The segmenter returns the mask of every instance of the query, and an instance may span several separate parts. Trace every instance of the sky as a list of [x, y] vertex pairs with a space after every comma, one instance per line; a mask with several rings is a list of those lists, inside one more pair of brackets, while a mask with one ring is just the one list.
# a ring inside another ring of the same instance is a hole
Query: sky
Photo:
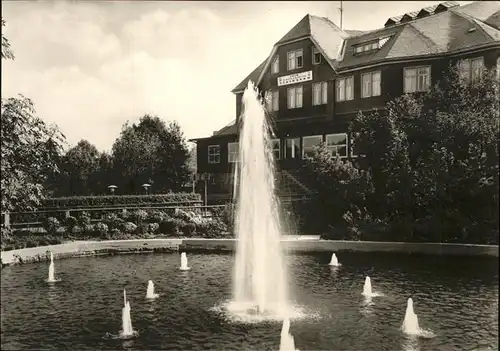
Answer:
[[[268, 56], [274, 44], [307, 14], [328, 17], [339, 25], [339, 1], [266, 2], [254, 1], [211, 2], [137, 1], [40, 1], [2, 0], [2, 17], [7, 22], [2, 32], [9, 40], [16, 59], [2, 61], [2, 98], [14, 96], [20, 93], [33, 100], [38, 116], [50, 124], [55, 123], [67, 138], [67, 148], [73, 146], [81, 139], [86, 139], [102, 151], [110, 151], [124, 124], [137, 122], [142, 115], [149, 114], [158, 116], [167, 122], [175, 120], [180, 124], [186, 138], [206, 137], [234, 120], [236, 111], [235, 97], [230, 91]], [[369, 30], [382, 27], [388, 18], [439, 3], [435, 1], [343, 1], [343, 29]], [[471, 1], [458, 1], [463, 5]]]

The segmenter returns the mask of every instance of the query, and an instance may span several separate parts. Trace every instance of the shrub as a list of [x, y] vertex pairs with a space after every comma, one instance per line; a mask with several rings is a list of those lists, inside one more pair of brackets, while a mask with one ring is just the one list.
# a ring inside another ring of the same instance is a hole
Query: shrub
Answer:
[[66, 226], [68, 231], [71, 232], [74, 227], [78, 224], [78, 220], [74, 216], [70, 216], [66, 218], [65, 223]]
[[119, 217], [116, 213], [109, 213], [105, 215], [104, 222], [108, 227], [110, 229], [120, 228], [124, 221], [123, 219]]
[[79, 225], [75, 225], [71, 230], [71, 234], [77, 234], [75, 235], [82, 234], [84, 232], [84, 228], [83, 228], [80, 226]]
[[137, 225], [131, 222], [127, 222], [123, 224], [122, 228], [125, 233], [130, 234], [135, 233], [137, 229]]
[[79, 224], [84, 227], [86, 225], [90, 224], [91, 222], [91, 217], [89, 213], [85, 211], [84, 211], [80, 213], [78, 220]]
[[165, 220], [166, 220], [171, 217], [169, 216], [168, 215], [168, 214], [162, 211], [157, 210], [153, 210], [148, 214], [148, 218], [150, 222], [155, 223], [160, 223]]
[[194, 202], [201, 203], [201, 195], [197, 193], [170, 193], [166, 194], [142, 195], [119, 195], [97, 196], [79, 196], [71, 197], [49, 198], [42, 200], [42, 208], [63, 208], [94, 207], [104, 207], [112, 205], [129, 205], [152, 204], [170, 204], [174, 205], [181, 204], [188, 204]]
[[144, 210], [137, 210], [133, 212], [132, 218], [135, 222], [135, 223], [139, 224], [147, 220], [148, 216], [148, 213]]
[[1, 228], [1, 236], [2, 242], [5, 239], [10, 238], [12, 236], [13, 232], [11, 228], [4, 225], [2, 225]]
[[57, 218], [53, 217], [48, 217], [43, 226], [46, 232], [50, 234], [56, 234], [60, 226], [59, 220]]
[[94, 232], [96, 236], [101, 237], [105, 237], [108, 231], [108, 226], [105, 224], [101, 222], [98, 222], [94, 227]]
[[190, 223], [188, 222], [183, 225], [181, 229], [183, 234], [187, 236], [189, 236], [193, 234], [196, 230], [196, 226], [194, 223]]
[[159, 223], [149, 223], [149, 225], [148, 232], [153, 234], [158, 232], [160, 226]]
[[94, 225], [92, 224], [87, 224], [83, 225], [83, 233], [88, 236], [92, 236], [94, 231]]

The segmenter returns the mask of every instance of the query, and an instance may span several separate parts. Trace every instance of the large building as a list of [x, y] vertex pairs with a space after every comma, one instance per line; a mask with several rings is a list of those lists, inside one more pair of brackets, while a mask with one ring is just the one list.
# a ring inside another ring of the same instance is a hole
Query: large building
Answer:
[[424, 91], [438, 81], [450, 63], [458, 65], [460, 74], [467, 81], [472, 82], [478, 78], [483, 67], [490, 68], [497, 66], [500, 73], [500, 1], [480, 1], [459, 7], [455, 2], [446, 2], [387, 19], [383, 28], [370, 31], [342, 30], [327, 18], [307, 15], [274, 45], [269, 56], [231, 91], [236, 95], [236, 120], [206, 138], [193, 139], [197, 144], [197, 161], [198, 173], [208, 178], [208, 202], [228, 199], [231, 194], [232, 172], [238, 151], [238, 120], [241, 113], [243, 93], [250, 79], [268, 98], [267, 109], [273, 124], [275, 134], [274, 153], [280, 168], [280, 192], [287, 195], [307, 192], [307, 188], [301, 184], [299, 168], [303, 159], [308, 157], [316, 145], [325, 142], [332, 154], [342, 157], [357, 157], [350, 152], [352, 141], [347, 132], [349, 121], [360, 111], [383, 110], [387, 102], [402, 94]]

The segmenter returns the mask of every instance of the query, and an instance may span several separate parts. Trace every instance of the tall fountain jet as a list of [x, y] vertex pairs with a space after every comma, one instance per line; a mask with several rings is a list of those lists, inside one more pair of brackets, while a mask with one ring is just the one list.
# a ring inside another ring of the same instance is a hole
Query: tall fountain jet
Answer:
[[275, 193], [275, 178], [274, 159], [271, 146], [270, 129], [263, 106], [253, 83], [249, 82], [248, 86], [243, 95], [243, 112], [241, 116], [241, 121], [239, 137], [239, 157], [235, 170], [235, 197], [236, 203], [235, 228], [237, 240], [233, 287], [233, 303], [240, 306], [251, 306], [250, 310], [262, 315], [267, 314], [275, 315], [288, 310], [288, 295], [283, 255], [280, 243], [282, 235], [279, 220], [278, 202]]

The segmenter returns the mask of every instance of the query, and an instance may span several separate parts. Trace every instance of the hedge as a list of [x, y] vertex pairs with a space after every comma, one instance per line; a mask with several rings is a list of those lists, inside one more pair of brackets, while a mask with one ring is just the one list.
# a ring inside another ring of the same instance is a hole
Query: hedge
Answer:
[[231, 226], [224, 218], [203, 218], [195, 212], [179, 210], [171, 214], [161, 210], [152, 210], [146, 211], [141, 209], [123, 213], [109, 213], [96, 224], [90, 223], [90, 216], [83, 211], [81, 218], [70, 217], [61, 222], [55, 217], [46, 218], [43, 223], [45, 232], [41, 233], [26, 229], [16, 229], [1, 227], [1, 251], [29, 247], [33, 247], [52, 244], [58, 244], [65, 241], [80, 240], [118, 240], [148, 238], [181, 237], [226, 238], [233, 238]]
[[68, 208], [89, 207], [103, 207], [117, 205], [130, 205], [153, 204], [171, 204], [175, 205], [184, 203], [201, 202], [201, 195], [197, 193], [170, 193], [166, 194], [142, 195], [119, 195], [97, 196], [79, 196], [71, 197], [49, 198], [42, 200], [42, 204], [40, 209]]

